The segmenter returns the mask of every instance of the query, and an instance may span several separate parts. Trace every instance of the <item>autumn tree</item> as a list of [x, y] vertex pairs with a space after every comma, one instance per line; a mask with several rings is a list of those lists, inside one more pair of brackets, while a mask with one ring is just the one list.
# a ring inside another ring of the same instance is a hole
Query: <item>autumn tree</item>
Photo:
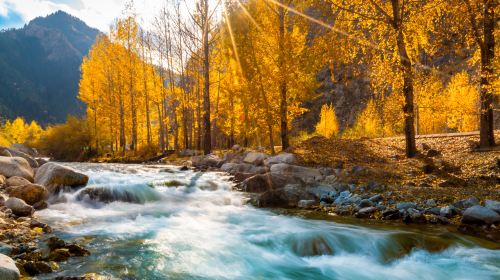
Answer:
[[498, 78], [498, 69], [495, 69], [495, 36], [498, 23], [498, 19], [496, 16], [499, 12], [498, 0], [457, 0], [453, 1], [449, 1], [447, 7], [452, 14], [451, 18], [454, 19], [454, 26], [458, 29], [463, 26], [468, 32], [463, 34], [470, 47], [478, 51], [479, 73], [480, 94], [479, 98], [480, 102], [480, 123], [479, 127], [480, 133], [480, 146], [483, 148], [493, 147], [495, 145], [494, 132], [494, 123], [493, 108], [495, 89], [494, 85]]
[[337, 135], [339, 131], [337, 119], [334, 108], [331, 104], [326, 104], [322, 106], [320, 114], [320, 121], [316, 124], [315, 129], [316, 133], [325, 137], [329, 138], [333, 137]]
[[403, 111], [404, 115], [404, 130], [406, 142], [406, 156], [411, 157], [416, 155], [415, 134], [414, 85], [414, 69], [418, 64], [418, 58], [419, 50], [426, 47], [427, 39], [426, 33], [432, 31], [429, 26], [434, 13], [439, 5], [438, 1], [408, 1], [402, 0], [380, 1], [376, 0], [364, 1], [349, 1], [349, 5], [340, 0], [330, 0], [338, 15], [337, 21], [340, 26], [348, 30], [352, 39], [352, 43], [362, 46], [362, 52], [367, 53], [371, 51], [376, 53], [386, 61], [394, 62], [398, 66], [395, 70], [398, 74], [392, 85], [394, 89], [400, 88], [404, 97]]

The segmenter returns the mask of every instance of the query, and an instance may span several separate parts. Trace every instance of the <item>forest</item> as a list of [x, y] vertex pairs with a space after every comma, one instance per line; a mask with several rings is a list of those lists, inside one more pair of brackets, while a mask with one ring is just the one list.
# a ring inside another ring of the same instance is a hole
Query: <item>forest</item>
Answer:
[[[117, 157], [127, 155], [152, 156], [174, 151], [202, 151], [206, 154], [238, 144], [247, 147], [261, 147], [273, 153], [314, 135], [347, 139], [405, 136], [407, 157], [416, 155], [415, 134], [480, 131], [480, 148], [494, 147], [494, 112], [498, 112], [499, 74], [500, 59], [495, 54], [495, 42], [498, 38], [498, 2], [491, 0], [366, 1], [304, 0], [198, 1], [193, 9], [187, 9], [186, 0], [166, 1], [165, 8], [158, 12], [153, 24], [143, 26], [130, 3], [106, 34], [100, 35], [81, 65], [81, 77], [78, 98], [87, 105], [86, 117], [82, 119], [71, 118], [66, 124], [52, 126], [37, 134], [36, 145], [62, 158], [80, 158], [84, 155]], [[304, 105], [321, 95], [318, 73], [326, 72], [331, 83], [353, 89], [363, 80], [366, 84], [367, 97], [360, 100], [351, 98], [345, 106], [357, 106], [361, 108], [353, 122], [345, 124], [333, 103], [320, 104], [315, 117], [305, 123], [313, 130], [306, 131], [297, 125], [297, 120], [311, 109]], [[67, 129], [75, 140], [70, 151], [60, 151]], [[4, 138], [14, 140], [7, 125], [2, 129]]]

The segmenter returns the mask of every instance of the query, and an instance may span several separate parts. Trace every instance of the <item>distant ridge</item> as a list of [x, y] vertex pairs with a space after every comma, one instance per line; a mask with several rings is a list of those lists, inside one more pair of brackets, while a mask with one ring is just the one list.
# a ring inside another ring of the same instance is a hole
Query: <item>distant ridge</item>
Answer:
[[62, 11], [58, 11], [45, 17], [37, 17], [20, 29], [11, 29], [0, 32], [0, 118], [14, 118], [20, 115], [28, 120], [36, 120], [43, 124], [64, 122], [68, 114], [81, 115], [84, 111], [83, 105], [77, 100], [78, 87], [81, 61], [88, 52], [100, 31], [86, 25], [83, 21]]

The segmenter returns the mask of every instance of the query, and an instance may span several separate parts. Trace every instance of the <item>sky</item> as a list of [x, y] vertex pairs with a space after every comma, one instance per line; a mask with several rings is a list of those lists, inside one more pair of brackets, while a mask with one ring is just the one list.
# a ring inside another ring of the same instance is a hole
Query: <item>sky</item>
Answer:
[[[122, 14], [127, 0], [0, 0], [0, 29], [11, 28], [19, 28], [33, 19], [39, 16], [45, 16], [54, 12], [62, 10], [85, 21], [89, 26], [97, 28], [104, 32], [108, 31], [110, 24]], [[139, 17], [144, 19], [145, 25], [150, 24], [164, 5], [165, 0], [135, 0], [134, 3], [136, 13]]]

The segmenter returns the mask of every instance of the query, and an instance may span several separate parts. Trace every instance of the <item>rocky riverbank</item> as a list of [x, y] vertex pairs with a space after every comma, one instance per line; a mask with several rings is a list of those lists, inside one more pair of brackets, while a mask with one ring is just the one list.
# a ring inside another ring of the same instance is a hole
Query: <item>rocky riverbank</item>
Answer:
[[36, 211], [47, 207], [47, 200], [54, 194], [58, 193], [61, 188], [77, 188], [87, 184], [88, 176], [54, 163], [48, 163], [35, 157], [35, 153], [29, 154], [29, 149], [24, 146], [22, 150], [0, 147], [0, 280], [13, 280], [45, 273], [50, 273], [59, 270], [58, 263], [68, 260], [69, 258], [86, 256], [91, 253], [80, 245], [73, 243], [68, 243], [51, 235], [52, 229], [47, 225], [36, 220]]
[[[412, 196], [402, 195], [402, 189], [430, 189], [434, 186], [421, 186], [413, 185], [401, 180], [399, 185], [396, 179], [389, 184], [377, 179], [361, 182], [351, 179], [356, 176], [364, 177], [373, 172], [368, 167], [356, 166], [346, 169], [341, 163], [334, 167], [317, 167], [303, 166], [297, 156], [292, 153], [284, 153], [273, 156], [260, 152], [248, 152], [235, 145], [233, 150], [222, 155], [194, 156], [186, 163], [200, 170], [219, 170], [232, 174], [237, 184], [236, 189], [249, 193], [250, 202], [256, 206], [270, 208], [278, 207], [289, 208], [299, 208], [328, 213], [329, 215], [352, 216], [362, 219], [372, 219], [398, 221], [408, 224], [417, 224], [456, 225], [460, 231], [500, 243], [500, 201], [496, 200], [495, 192], [481, 197], [457, 195], [455, 200], [440, 196], [432, 197], [416, 195]], [[441, 152], [428, 149], [426, 157], [432, 157]], [[500, 171], [500, 166], [491, 166]], [[422, 173], [431, 174], [422, 168]]]

